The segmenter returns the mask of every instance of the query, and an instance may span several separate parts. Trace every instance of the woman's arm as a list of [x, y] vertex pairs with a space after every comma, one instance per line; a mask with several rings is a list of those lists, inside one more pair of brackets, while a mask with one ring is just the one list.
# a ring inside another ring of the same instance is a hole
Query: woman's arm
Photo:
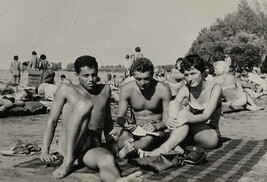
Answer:
[[220, 85], [218, 84], [216, 84], [212, 89], [210, 98], [206, 98], [210, 100], [209, 101], [207, 106], [204, 110], [202, 114], [198, 114], [194, 115], [192, 113], [188, 114], [187, 119], [189, 120], [185, 123], [199, 123], [206, 122], [210, 117], [216, 109], [218, 103], [220, 103], [222, 98], [222, 89]]

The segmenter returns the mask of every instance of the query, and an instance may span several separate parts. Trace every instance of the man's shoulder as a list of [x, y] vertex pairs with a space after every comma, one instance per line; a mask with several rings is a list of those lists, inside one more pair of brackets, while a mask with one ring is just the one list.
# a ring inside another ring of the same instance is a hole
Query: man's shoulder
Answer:
[[137, 86], [135, 81], [133, 80], [131, 80], [125, 83], [121, 86], [121, 90], [131, 90], [132, 89], [137, 87], [135, 86]]
[[133, 91], [134, 91], [136, 90], [138, 86], [137, 86], [135, 81], [131, 81], [129, 82], [128, 82], [124, 84], [120, 87], [120, 93], [124, 94], [125, 96], [125, 94], [130, 96], [131, 94], [132, 96]]
[[156, 89], [164, 90], [168, 89], [166, 90], [169, 90], [169, 88], [165, 83], [160, 81], [154, 80], [156, 84], [154, 85], [156, 85]]
[[71, 89], [80, 89], [78, 86], [70, 83], [63, 83], [59, 85], [58, 90], [63, 90], [61, 91], [65, 92]]

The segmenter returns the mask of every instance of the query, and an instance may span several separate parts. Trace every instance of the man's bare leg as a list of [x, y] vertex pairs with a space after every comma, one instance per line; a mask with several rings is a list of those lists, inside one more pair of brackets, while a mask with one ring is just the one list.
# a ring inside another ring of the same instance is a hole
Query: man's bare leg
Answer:
[[76, 158], [75, 157], [75, 153], [77, 150], [81, 141], [81, 139], [85, 132], [88, 128], [88, 124], [90, 117], [91, 112], [93, 107], [91, 102], [89, 101], [80, 101], [74, 105], [72, 110], [69, 114], [68, 120], [65, 123], [67, 127], [65, 129], [66, 135], [67, 137], [63, 148], [64, 158], [63, 162], [60, 167], [53, 172], [53, 175], [57, 178], [63, 178], [68, 175], [69, 172]]
[[98, 169], [100, 173], [100, 180], [102, 181], [115, 182], [115, 181], [122, 182], [128, 182], [141, 181], [142, 175], [143, 174], [139, 171], [129, 175], [130, 176], [125, 177], [121, 177], [119, 171], [116, 166], [115, 163], [113, 155], [107, 150], [106, 149], [101, 147], [91, 149], [84, 155], [83, 160], [84, 164], [90, 168], [97, 170]]

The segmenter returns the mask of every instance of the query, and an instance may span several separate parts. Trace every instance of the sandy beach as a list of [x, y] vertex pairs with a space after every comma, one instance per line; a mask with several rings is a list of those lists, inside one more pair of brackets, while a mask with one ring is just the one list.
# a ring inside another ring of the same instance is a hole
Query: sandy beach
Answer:
[[[266, 96], [256, 100], [256, 103], [261, 106], [265, 107], [265, 110], [255, 111], [246, 111], [234, 112], [225, 114], [223, 119], [220, 120], [220, 128], [222, 136], [228, 138], [233, 139], [256, 140], [262, 140], [267, 139], [266, 130], [267, 132], [267, 124], [266, 120], [267, 116], [266, 108], [267, 100]], [[4, 150], [14, 146], [19, 142], [26, 142], [35, 143], [41, 146], [42, 142], [42, 137], [48, 114], [42, 114], [40, 115], [24, 116], [0, 118], [0, 150]], [[0, 155], [0, 181], [64, 181], [68, 182], [75, 181], [99, 181], [97, 174], [73, 173], [68, 176], [68, 177], [61, 180], [55, 179], [52, 175], [53, 169], [45, 169], [41, 166], [37, 168], [27, 168], [15, 167], [17, 165], [35, 158], [38, 158], [39, 153], [34, 154], [36, 155], [25, 157], [13, 157]], [[265, 153], [258, 163], [249, 171], [242, 176], [238, 181], [267, 181], [267, 155]], [[51, 148], [52, 151], [56, 151], [56, 143], [54, 138]], [[60, 132], [60, 125], [57, 126], [56, 135]], [[56, 73], [59, 75], [62, 73]]]

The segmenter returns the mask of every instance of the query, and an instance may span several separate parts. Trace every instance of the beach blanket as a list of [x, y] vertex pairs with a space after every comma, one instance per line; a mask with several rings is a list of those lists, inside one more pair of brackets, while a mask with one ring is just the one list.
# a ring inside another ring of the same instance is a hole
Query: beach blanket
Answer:
[[[267, 147], [267, 140], [247, 140], [236, 139], [225, 142], [219, 149], [212, 150], [207, 152], [207, 162], [203, 164], [195, 165], [189, 165], [178, 167], [173, 167], [165, 170], [159, 173], [155, 173], [151, 171], [142, 169], [144, 181], [188, 181], [186, 180], [195, 181], [236, 181], [242, 177], [243, 175], [251, 170], [253, 166], [257, 164], [262, 156], [266, 153]], [[119, 164], [123, 176], [127, 175], [141, 169], [130, 164], [125, 160], [118, 159], [117, 163]], [[40, 166], [44, 166], [48, 165], [41, 162], [39, 158], [35, 158], [23, 163], [21, 163], [13, 167], [28, 168], [39, 168]], [[85, 173], [98, 174], [98, 173], [85, 167], [75, 172]], [[46, 168], [48, 170], [50, 169]]]

